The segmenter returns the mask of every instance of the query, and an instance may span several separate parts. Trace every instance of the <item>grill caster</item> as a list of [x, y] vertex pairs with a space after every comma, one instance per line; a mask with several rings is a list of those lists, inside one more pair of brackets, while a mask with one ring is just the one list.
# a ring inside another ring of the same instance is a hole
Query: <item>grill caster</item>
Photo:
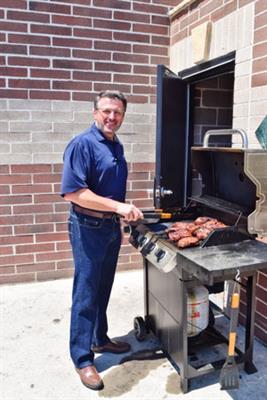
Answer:
[[133, 322], [134, 326], [134, 332], [135, 336], [138, 341], [142, 341], [145, 339], [147, 332], [147, 330], [146, 325], [144, 319], [140, 316], [136, 316], [138, 317], [135, 317]]

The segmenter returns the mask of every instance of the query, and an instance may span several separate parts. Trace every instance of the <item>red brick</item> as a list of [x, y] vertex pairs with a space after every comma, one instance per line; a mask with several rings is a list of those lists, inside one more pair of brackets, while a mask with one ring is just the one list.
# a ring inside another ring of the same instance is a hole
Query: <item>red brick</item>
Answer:
[[72, 95], [71, 100], [76, 101], [93, 101], [95, 99], [96, 93], [80, 92], [73, 92]]
[[58, 232], [62, 232], [66, 233], [67, 231], [67, 223], [65, 222], [63, 223], [58, 223], [54, 224], [56, 225], [56, 231]]
[[17, 245], [16, 248], [16, 254], [35, 253], [39, 253], [43, 252], [54, 251], [55, 250], [55, 246], [54, 243], [44, 243], [42, 244], [38, 243], [40, 244]]
[[12, 210], [11, 211], [11, 207], [7, 206], [0, 206], [0, 215], [10, 215]]
[[50, 89], [50, 81], [48, 80], [42, 80], [24, 79], [8, 79], [9, 87], [14, 88], [35, 88]]
[[149, 98], [147, 96], [133, 95], [127, 95], [127, 100], [128, 98], [129, 103], [137, 103], [144, 104], [149, 102]]
[[[253, 59], [265, 56], [267, 53], [267, 41], [266, 42], [258, 44], [259, 45], [254, 46], [253, 51]], [[265, 39], [267, 40], [267, 38]]]
[[66, 250], [70, 250], [70, 245], [69, 241], [65, 241], [67, 242], [62, 242], [56, 243], [56, 249], [57, 251]]
[[136, 65], [135, 67], [134, 65], [134, 70], [133, 72], [138, 74], [155, 75], [156, 73], [156, 67], [152, 66], [148, 66]]
[[10, 194], [10, 187], [6, 185], [0, 185], [0, 194]]
[[28, 98], [28, 94], [26, 90], [19, 90], [5, 89], [1, 89], [0, 92], [0, 98], [7, 98], [26, 99]]
[[33, 235], [27, 235], [25, 236], [6, 236], [1, 238], [1, 244], [5, 244], [4, 245], [8, 244], [12, 244], [29, 243], [33, 243]]
[[35, 25], [31, 24], [30, 31], [33, 33], [41, 33], [51, 35], [70, 36], [71, 36], [72, 33], [71, 28], [64, 27], [60, 26], [52, 25]]
[[29, 254], [25, 255], [13, 255], [1, 257], [0, 255], [0, 265], [11, 265], [32, 263], [34, 261], [34, 257], [33, 254]]
[[20, 54], [27, 54], [27, 46], [20, 45], [2, 44], [0, 46], [0, 52], [3, 53]]
[[133, 24], [133, 32], [146, 33], [156, 34], [161, 35], [165, 35], [167, 36], [169, 31], [167, 27], [158, 25], [144, 24]]
[[91, 62], [83, 61], [75, 61], [64, 59], [56, 59], [54, 60], [53, 61], [53, 66], [54, 68], [73, 69], [77, 69], [88, 70], [92, 69], [92, 64]]
[[237, 0], [235, 0], [230, 3], [226, 4], [222, 7], [215, 11], [211, 14], [211, 19], [214, 23], [215, 22], [228, 15], [234, 12], [237, 8]]
[[56, 265], [57, 265], [57, 270], [68, 269], [73, 269], [73, 260], [66, 260], [62, 261], [58, 261]]
[[[254, 0], [239, 0], [239, 8], [240, 8], [250, 3], [256, 1]], [[258, 0], [257, 1], [258, 3]]]
[[53, 172], [56, 173], [62, 173], [63, 168], [63, 164], [62, 163], [60, 164], [53, 164]]
[[31, 177], [28, 175], [17, 175], [13, 174], [11, 175], [1, 176], [0, 179], [1, 186], [2, 184], [23, 183], [30, 183], [31, 181]]
[[141, 75], [131, 74], [133, 75], [123, 74], [114, 74], [114, 82], [121, 82], [135, 84], [137, 83], [142, 84], [148, 84], [149, 82], [149, 77]]
[[92, 19], [90, 18], [81, 17], [73, 16], [68, 16], [64, 15], [64, 16], [57, 15], [53, 15], [52, 18], [52, 24], [56, 24], [69, 25], [72, 27], [76, 26], [80, 26], [91, 27], [92, 25]]
[[[149, 62], [149, 56], [147, 55], [129, 54], [123, 53], [113, 53], [113, 61], [117, 61], [133, 63], [139, 63], [148, 64]], [[135, 52], [138, 53], [138, 51]]]
[[57, 91], [59, 92], [53, 91], [55, 92], [33, 90], [31, 91], [30, 92], [30, 99], [41, 99], [60, 100], [70, 100], [70, 94], [66, 92]]
[[68, 214], [66, 213], [53, 213], [51, 209], [51, 212], [47, 214], [44, 214], [36, 215], [35, 218], [36, 223], [53, 222], [66, 222], [68, 217]]
[[122, 37], [122, 34], [117, 32], [114, 32], [113, 34], [115, 42], [116, 40], [121, 41], [123, 38], [123, 41], [130, 42], [137, 42], [148, 43], [150, 42], [150, 38], [149, 35], [144, 34], [130, 33], [131, 32], [127, 33], [124, 32]]
[[263, 286], [261, 287], [267, 288], [267, 275], [263, 273], [259, 272], [258, 275], [258, 285]]
[[51, 271], [56, 269], [56, 263], [54, 262], [48, 262], [44, 263], [37, 263], [26, 265], [19, 265], [17, 266], [17, 270], [19, 274], [23, 273], [32, 272], [47, 271]]
[[134, 53], [142, 53], [150, 55], [154, 54], [167, 56], [168, 54], [168, 49], [166, 48], [161, 47], [157, 46], [141, 45], [133, 45], [133, 49]]
[[19, 226], [19, 225], [14, 227], [14, 231], [15, 235], [21, 235], [38, 233], [43, 232], [53, 232], [54, 228], [54, 225], [52, 224], [48, 224], [28, 225], [30, 224], [26, 225], [23, 224], [23, 226]]
[[267, 55], [266, 57], [258, 59], [254, 61], [253, 62], [253, 73], [255, 73], [267, 71]]
[[53, 206], [50, 204], [44, 204], [46, 205], [41, 204], [37, 205], [33, 204], [34, 205], [16, 206], [13, 207], [14, 213], [15, 214], [38, 214], [46, 212], [47, 212], [49, 216], [53, 211]]
[[165, 7], [154, 5], [140, 3], [134, 2], [133, 5], [133, 9], [134, 11], [138, 11], [150, 14], [150, 13], [153, 14], [166, 15], [168, 10], [167, 7]]
[[52, 242], [67, 241], [68, 239], [68, 234], [66, 233], [57, 233], [53, 232], [55, 233], [50, 233], [48, 234], [44, 233], [36, 234], [36, 241], [37, 243], [44, 242]]
[[73, 276], [73, 269], [69, 270], [64, 270], [64, 269], [62, 270], [53, 271], [47, 272], [37, 272], [37, 281], [43, 281], [60, 279], [64, 278], [68, 278]]
[[35, 194], [34, 197], [34, 203], [47, 203], [62, 202], [62, 198], [58, 195], [60, 194], [48, 194], [50, 195], [44, 194]]
[[[10, 226], [1, 226], [3, 224], [0, 224], [0, 231], [0, 235], [5, 235], [3, 236], [10, 235], [12, 234], [12, 227]], [[2, 242], [2, 237], [1, 240]]]
[[[11, 165], [11, 174], [17, 174], [36, 173], [34, 174], [43, 173], [50, 173], [52, 172], [51, 165], [47, 164], [26, 164], [24, 165]], [[17, 176], [15, 181], [9, 181], [12, 182], [18, 182], [17, 179], [19, 179], [19, 183], [22, 183], [22, 177]]]
[[130, 72], [131, 70], [131, 65], [119, 63], [118, 64], [112, 63], [105, 63], [95, 62], [95, 70], [104, 71], [109, 70], [107, 71], [125, 72]]
[[8, 22], [0, 21], [0, 29], [4, 31], [19, 32], [27, 32], [27, 24], [20, 23], [16, 22]]
[[108, 42], [102, 41], [94, 41], [94, 48], [98, 50], [102, 50], [117, 51], [130, 53], [131, 51], [131, 45], [128, 43], [110, 42], [109, 40]]
[[116, 83], [113, 84], [109, 83], [95, 83], [94, 86], [94, 90], [97, 92], [99, 92], [104, 90], [108, 90], [108, 88], [116, 90], [120, 90], [120, 91], [125, 93], [129, 93], [131, 92], [131, 88], [130, 85], [126, 85], [122, 84], [123, 85]]
[[256, 311], [260, 313], [266, 318], [267, 314], [267, 304], [263, 303], [263, 302], [257, 299], [256, 302]]
[[47, 36], [41, 36], [26, 34], [28, 35], [16, 34], [9, 34], [8, 37], [10, 43], [21, 43], [34, 44], [38, 44], [50, 46], [51, 45], [50, 38]]
[[208, 15], [213, 11], [216, 9], [217, 9], [223, 5], [223, 0], [214, 0], [210, 2], [201, 7], [200, 5], [200, 18], [202, 18], [204, 16]]
[[[141, 22], [149, 24], [150, 22], [150, 16], [145, 14], [129, 12], [114, 11], [114, 19], [117, 20], [125, 20], [133, 22]], [[152, 18], [155, 17], [157, 16], [152, 16]]]
[[141, 171], [139, 172], [129, 172], [128, 176], [128, 180], [133, 181], [147, 181], [149, 177], [149, 174], [146, 172]]
[[267, 25], [267, 11], [264, 13], [262, 13], [255, 17], [255, 24], [254, 28], [255, 30], [262, 27]]
[[75, 80], [79, 80], [98, 81], [102, 81], [100, 82], [107, 81], [111, 81], [111, 74], [106, 73], [81, 71], [73, 71], [73, 79]]
[[90, 91], [92, 88], [92, 83], [90, 82], [83, 82], [67, 81], [63, 81], [59, 80], [61, 81], [53, 81], [53, 85], [52, 87], [53, 89], [68, 90], [73, 90]]
[[74, 58], [83, 58], [93, 60], [97, 59], [98, 60], [110, 60], [111, 58], [111, 53], [109, 52], [97, 51], [89, 50], [73, 50], [73, 54], [72, 52]]
[[55, 211], [58, 212], [65, 212], [69, 210], [70, 204], [67, 202], [60, 204], [55, 204]]
[[31, 69], [30, 72], [31, 77], [40, 78], [48, 78], [53, 79], [51, 78], [64, 79], [70, 79], [71, 75], [70, 71], [51, 69]]
[[0, 254], [3, 255], [12, 255], [13, 253], [13, 247], [11, 246], [2, 246], [1, 244], [0, 249]]
[[4, 267], [0, 267], [0, 275], [7, 274], [14, 274], [15, 272], [15, 267], [13, 266], [2, 266]]
[[147, 191], [143, 190], [144, 191], [138, 190], [140, 191], [135, 190], [137, 191], [133, 191], [127, 192], [127, 199], [147, 199], [148, 196]]
[[112, 32], [110, 31], [93, 29], [77, 28], [73, 28], [73, 35], [76, 37], [83, 37], [92, 38], [103, 39], [112, 40]]
[[[52, 41], [52, 45], [54, 46], [58, 46], [63, 47], [61, 46], [68, 47], [81, 48], [85, 48], [87, 49], [92, 47], [92, 41], [90, 40], [85, 39], [67, 38], [53, 37]], [[79, 69], [78, 66], [75, 68]]]
[[11, 196], [5, 197], [7, 196], [0, 197], [0, 204], [8, 204], [6, 205], [13, 204], [19, 204], [32, 203], [32, 197], [31, 195], [27, 195], [23, 196], [17, 195], [19, 196]]
[[98, 19], [94, 19], [93, 24], [94, 28], [101, 28], [107, 30], [115, 30], [126, 31], [130, 31], [131, 27], [131, 24], [129, 23], [119, 21], [109, 20]]
[[64, 48], [43, 47], [32, 46], [30, 46], [30, 54], [37, 55], [49, 56], [66, 57], [70, 57], [71, 52], [70, 49]]
[[153, 181], [140, 181], [138, 182], [132, 182], [132, 188], [133, 190], [138, 189], [153, 189]]
[[16, 224], [17, 225], [23, 224], [28, 224], [33, 222], [33, 216], [31, 215], [12, 215], [10, 216], [1, 216], [0, 219], [0, 224], [3, 225], [12, 225]]
[[33, 183], [50, 183], [61, 182], [61, 174], [37, 174], [33, 175]]
[[264, 11], [266, 11], [266, 0], [257, 0], [255, 6], [255, 13], [256, 15]]
[[58, 252], [48, 252], [44, 253], [36, 254], [36, 260], [39, 261], [60, 260], [69, 259], [73, 258], [72, 257], [72, 252], [70, 251], [60, 251], [62, 252], [56, 251]]
[[165, 46], [169, 46], [170, 44], [170, 37], [154, 36], [152, 36], [152, 44], [162, 45]]
[[[8, 3], [8, 8], [27, 9], [27, 1], [25, 0], [9, 0]], [[0, 0], [0, 7], [6, 8], [7, 6], [7, 1], [5, 0]]]
[[10, 67], [1, 67], [0, 70], [0, 74], [3, 76], [17, 76], [26, 77], [28, 73], [28, 72], [26, 68]]
[[[110, 19], [112, 16], [112, 11], [108, 10], [99, 9], [88, 7], [79, 7], [73, 6], [73, 14], [76, 15], [90, 16], [91, 18], [96, 17], [104, 18], [106, 19]], [[84, 4], [84, 0], [81, 0], [81, 4]], [[113, 18], [116, 19], [116, 17]]]
[[267, 303], [267, 290], [265, 290], [260, 286], [256, 286], [256, 295], [262, 302]]
[[42, 11], [50, 13], [69, 14], [71, 13], [71, 6], [61, 5], [51, 2], [47, 3], [48, 2], [42, 2], [30, 1], [29, 5], [29, 9], [33, 11]]
[[49, 14], [37, 13], [18, 11], [7, 11], [7, 19], [10, 19], [18, 21], [18, 20], [33, 21], [47, 23], [49, 22]]
[[117, 0], [93, 0], [93, 6], [95, 6], [101, 8], [101, 7], [105, 8], [109, 8], [114, 9], [114, 8], [123, 9], [128, 9], [128, 11], [131, 7], [131, 4], [128, 2]]
[[256, 74], [252, 76], [252, 87], [263, 86], [267, 85], [267, 72], [262, 73]]
[[28, 273], [26, 274], [22, 274], [8, 275], [4, 275], [0, 276], [0, 284], [12, 284], [17, 283], [30, 282], [35, 281], [35, 273]]

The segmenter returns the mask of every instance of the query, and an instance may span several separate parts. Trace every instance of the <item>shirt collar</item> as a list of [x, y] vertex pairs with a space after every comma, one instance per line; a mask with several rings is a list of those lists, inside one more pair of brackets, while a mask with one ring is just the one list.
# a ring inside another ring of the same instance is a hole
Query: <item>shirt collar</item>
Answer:
[[103, 134], [97, 127], [95, 123], [93, 123], [92, 128], [94, 134], [98, 141], [103, 141], [101, 142], [105, 141], [113, 143], [116, 142], [114, 143], [119, 143], [119, 141], [115, 133], [114, 140], [115, 141], [108, 140]]

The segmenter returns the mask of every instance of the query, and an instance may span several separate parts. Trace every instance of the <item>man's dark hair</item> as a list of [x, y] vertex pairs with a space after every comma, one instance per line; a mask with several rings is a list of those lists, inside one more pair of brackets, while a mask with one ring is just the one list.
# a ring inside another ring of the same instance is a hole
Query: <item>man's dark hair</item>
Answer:
[[106, 98], [117, 99], [121, 101], [123, 103], [124, 111], [125, 112], [127, 108], [127, 100], [125, 96], [119, 91], [115, 91], [107, 90], [99, 93], [96, 97], [94, 101], [94, 109], [97, 110], [98, 108], [98, 103], [101, 98]]

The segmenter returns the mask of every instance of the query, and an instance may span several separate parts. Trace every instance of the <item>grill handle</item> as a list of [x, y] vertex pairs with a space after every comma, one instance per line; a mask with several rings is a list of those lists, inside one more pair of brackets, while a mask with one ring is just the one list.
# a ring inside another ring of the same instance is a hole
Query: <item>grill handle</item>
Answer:
[[242, 139], [242, 148], [248, 148], [248, 139], [245, 130], [236, 128], [238, 129], [226, 129], [210, 130], [206, 131], [204, 136], [203, 143], [203, 147], [209, 147], [208, 144], [208, 143], [210, 136], [229, 135], [233, 136], [232, 135], [236, 134], [236, 133], [240, 135]]

